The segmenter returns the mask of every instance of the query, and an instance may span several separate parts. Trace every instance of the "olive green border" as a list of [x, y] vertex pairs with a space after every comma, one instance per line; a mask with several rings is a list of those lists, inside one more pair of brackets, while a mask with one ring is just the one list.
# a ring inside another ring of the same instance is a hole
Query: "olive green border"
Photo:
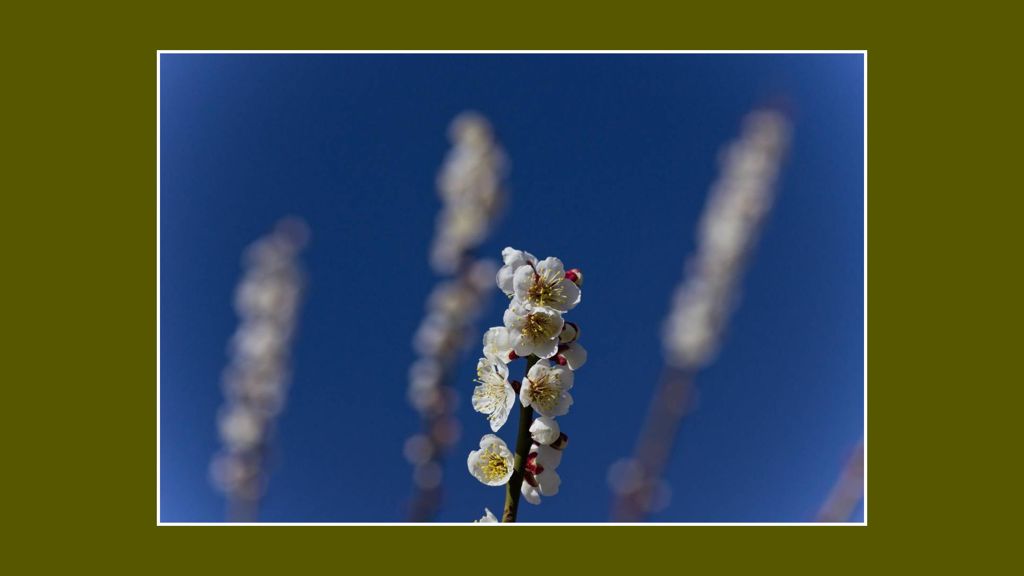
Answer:
[[[5, 517], [18, 519], [9, 551], [40, 569], [101, 567], [146, 570], [358, 571], [390, 568], [397, 561], [422, 570], [513, 570], [518, 568], [636, 570], [652, 560], [664, 571], [752, 569], [774, 567], [844, 572], [909, 550], [900, 528], [916, 531], [913, 548], [932, 559], [944, 551], [920, 549], [930, 533], [942, 533], [936, 490], [907, 469], [907, 461], [926, 464], [912, 446], [938, 457], [939, 450], [897, 437], [921, 395], [887, 374], [901, 364], [889, 354], [908, 345], [906, 332], [887, 319], [922, 312], [898, 307], [911, 290], [882, 280], [902, 271], [913, 251], [897, 243], [920, 203], [921, 174], [900, 176], [900, 167], [922, 152], [888, 138], [885, 131], [929, 133], [942, 109], [903, 88], [924, 74], [919, 52], [875, 47], [889, 38], [898, 43], [914, 23], [849, 5], [789, 9], [769, 2], [748, 9], [734, 4], [648, 8], [578, 3], [574, 5], [466, 3], [457, 11], [426, 3], [417, 7], [385, 6], [380, 17], [343, 2], [323, 10], [291, 4], [181, 3], [8, 9], [6, 113], [18, 148], [7, 158], [14, 171], [7, 188], [8, 246], [31, 245], [33, 253], [12, 256], [11, 312], [18, 342], [8, 350], [17, 368], [7, 380], [9, 423], [32, 441], [9, 440], [7, 476], [16, 482]], [[156, 50], [161, 49], [524, 49], [692, 49], [819, 48], [869, 49], [871, 157], [870, 238], [889, 249], [871, 251], [871, 478], [869, 527], [524, 527], [500, 534], [470, 527], [199, 528], [156, 526], [155, 419], [156, 246], [155, 145]], [[901, 192], [884, 182], [902, 181]]]

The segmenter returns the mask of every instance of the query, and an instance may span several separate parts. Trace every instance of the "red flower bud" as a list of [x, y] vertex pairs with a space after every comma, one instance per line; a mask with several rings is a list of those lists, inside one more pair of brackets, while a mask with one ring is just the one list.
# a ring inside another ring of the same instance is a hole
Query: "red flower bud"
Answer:
[[558, 365], [563, 366], [567, 365], [567, 361], [565, 357], [560, 354], [559, 354], [555, 356], [555, 360]]
[[566, 271], [565, 278], [569, 280], [578, 286], [582, 286], [583, 280], [583, 275], [581, 269], [576, 268]]
[[511, 361], [518, 359], [519, 357], [514, 351], [510, 351], [508, 355], [508, 359]]
[[551, 443], [551, 447], [557, 450], [563, 450], [567, 446], [568, 442], [568, 437], [563, 431], [555, 441]]
[[541, 474], [544, 470], [543, 466], [538, 465], [536, 461], [538, 456], [538, 453], [531, 453], [526, 460], [525, 469], [527, 472], [533, 475], [537, 475]]

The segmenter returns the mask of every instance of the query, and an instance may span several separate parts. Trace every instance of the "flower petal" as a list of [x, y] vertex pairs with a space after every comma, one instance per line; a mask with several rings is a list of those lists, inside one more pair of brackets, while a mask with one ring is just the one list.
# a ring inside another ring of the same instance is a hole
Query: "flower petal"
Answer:
[[560, 486], [560, 477], [555, 470], [548, 470], [546, 469], [544, 473], [536, 476], [537, 481], [539, 485], [539, 492], [545, 496], [553, 496], [558, 494]]
[[530, 485], [526, 482], [523, 482], [521, 489], [521, 493], [524, 499], [531, 504], [535, 505], [539, 505], [541, 501], [540, 494], [537, 488]]
[[567, 348], [561, 351], [560, 353], [566, 360], [567, 366], [574, 371], [578, 369], [584, 365], [587, 359], [587, 352], [585, 348], [577, 342], [569, 343]]
[[534, 420], [530, 427], [531, 438], [537, 443], [541, 445], [549, 445], [557, 439], [560, 434], [560, 426], [554, 418], [544, 416], [540, 416]]

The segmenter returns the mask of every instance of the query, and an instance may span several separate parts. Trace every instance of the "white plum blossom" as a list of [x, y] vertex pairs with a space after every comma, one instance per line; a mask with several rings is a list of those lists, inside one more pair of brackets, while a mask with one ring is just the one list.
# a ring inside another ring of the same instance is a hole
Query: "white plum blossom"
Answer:
[[552, 469], [550, 470], [546, 470], [535, 477], [539, 487], [540, 494], [547, 496], [556, 496], [560, 487], [560, 477], [556, 471]]
[[521, 493], [527, 502], [534, 505], [539, 505], [541, 501], [539, 489], [524, 481], [521, 488]]
[[563, 264], [558, 258], [548, 257], [533, 266], [521, 266], [516, 270], [513, 280], [514, 297], [518, 300], [534, 307], [545, 307], [561, 312], [567, 312], [573, 308], [579, 303], [581, 296], [580, 289], [571, 280], [567, 279]]
[[539, 445], [549, 445], [560, 437], [560, 426], [554, 418], [542, 416], [534, 420], [530, 427], [531, 438]]
[[532, 407], [543, 416], [554, 417], [566, 414], [573, 402], [572, 397], [569, 392], [573, 385], [574, 376], [572, 371], [559, 366], [553, 366], [547, 361], [542, 359], [537, 361], [528, 373], [520, 391], [520, 400], [524, 406]]
[[481, 482], [489, 486], [498, 486], [506, 484], [513, 474], [514, 456], [503, 440], [492, 434], [487, 434], [480, 440], [480, 450], [471, 451], [467, 460], [468, 468], [471, 474]]
[[479, 519], [473, 522], [478, 523], [498, 523], [498, 519], [494, 515], [488, 508], [485, 508], [485, 515]]
[[574, 371], [580, 368], [587, 361], [587, 352], [585, 348], [577, 342], [574, 342], [561, 346], [558, 354], [560, 365], [563, 358], [566, 364], [570, 369]]
[[517, 250], [510, 247], [503, 248], [502, 254], [504, 265], [499, 270], [496, 277], [497, 285], [507, 296], [511, 297], [514, 295], [513, 280], [515, 274], [518, 269], [525, 266], [532, 269], [532, 266], [537, 264], [537, 258], [528, 252]]
[[518, 342], [518, 335], [504, 326], [490, 328], [484, 335], [483, 340], [483, 350], [485, 357], [497, 363], [507, 364], [511, 360], [510, 353], [512, 353]]
[[486, 357], [478, 360], [476, 381], [480, 384], [473, 389], [472, 404], [475, 411], [488, 415], [491, 430], [497, 432], [506, 422], [510, 412], [515, 403], [516, 393], [508, 380], [508, 368], [505, 364], [496, 363]]
[[564, 321], [558, 312], [544, 307], [533, 307], [514, 299], [504, 314], [504, 325], [515, 334], [518, 340], [514, 349], [517, 356], [524, 357], [531, 355], [535, 355], [541, 358], [550, 358], [558, 352], [558, 338], [562, 330]]

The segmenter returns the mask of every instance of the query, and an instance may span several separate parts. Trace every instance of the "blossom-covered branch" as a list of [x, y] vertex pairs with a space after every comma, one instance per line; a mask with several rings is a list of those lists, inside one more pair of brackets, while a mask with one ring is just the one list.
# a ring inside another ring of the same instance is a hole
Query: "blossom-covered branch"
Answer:
[[[497, 272], [498, 287], [510, 298], [503, 325], [489, 329], [483, 337], [483, 356], [477, 364], [477, 383], [472, 400], [474, 410], [487, 416], [491, 431], [497, 433], [506, 422], [518, 397], [520, 404], [518, 432], [514, 452], [496, 434], [487, 434], [480, 440], [480, 449], [471, 452], [467, 462], [470, 473], [485, 485], [507, 487], [502, 522], [516, 522], [520, 497], [539, 505], [542, 496], [554, 496], [559, 492], [560, 476], [556, 473], [569, 438], [561, 430], [556, 418], [567, 414], [573, 401], [570, 391], [574, 384], [574, 371], [586, 362], [586, 351], [578, 342], [579, 326], [562, 318], [580, 302], [583, 277], [579, 269], [565, 270], [561, 261], [552, 257], [539, 261], [531, 254], [508, 247], [502, 251], [504, 266]], [[520, 358], [526, 358], [526, 373], [523, 381], [509, 380], [509, 364]], [[494, 522], [488, 510], [481, 522]]]
[[612, 518], [619, 521], [639, 521], [668, 502], [669, 490], [662, 476], [674, 443], [679, 423], [688, 409], [694, 373], [713, 360], [732, 312], [746, 263], [756, 244], [760, 228], [773, 203], [775, 183], [789, 136], [789, 121], [779, 111], [764, 109], [752, 113], [745, 119], [742, 137], [725, 150], [722, 156], [722, 175], [712, 188], [699, 225], [697, 252], [688, 264], [686, 277], [677, 290], [664, 328], [663, 339], [666, 367], [651, 403], [650, 411], [639, 438], [632, 458], [616, 462], [609, 472], [609, 480], [617, 497]]
[[850, 455], [838, 479], [817, 514], [816, 521], [821, 522], [847, 522], [864, 496], [864, 446], [862, 441], [856, 447]]
[[409, 513], [412, 521], [428, 521], [435, 515], [440, 505], [443, 455], [458, 440], [459, 430], [458, 421], [453, 417], [455, 392], [449, 384], [455, 364], [470, 338], [480, 309], [493, 288], [493, 280], [497, 267], [493, 261], [473, 258], [473, 251], [483, 241], [498, 215], [505, 198], [501, 183], [505, 168], [504, 153], [494, 139], [490, 126], [482, 116], [474, 113], [464, 113], [453, 120], [449, 133], [453, 144], [437, 180], [438, 189], [443, 205], [438, 219], [429, 261], [436, 273], [451, 277], [438, 284], [427, 301], [427, 313], [414, 338], [414, 347], [419, 357], [410, 369], [408, 398], [423, 420], [423, 431], [407, 439], [404, 451], [406, 459], [413, 465], [414, 494]]
[[304, 276], [297, 257], [308, 240], [308, 229], [302, 221], [290, 218], [280, 221], [273, 232], [257, 241], [247, 249], [244, 260], [246, 271], [235, 293], [235, 307], [241, 323], [230, 343], [231, 361], [224, 374], [223, 385], [226, 401], [219, 418], [219, 428], [224, 450], [213, 459], [211, 470], [215, 484], [229, 499], [229, 518], [240, 521], [255, 520], [266, 480], [269, 443], [275, 419], [284, 406], [289, 379], [289, 355], [304, 284]]

